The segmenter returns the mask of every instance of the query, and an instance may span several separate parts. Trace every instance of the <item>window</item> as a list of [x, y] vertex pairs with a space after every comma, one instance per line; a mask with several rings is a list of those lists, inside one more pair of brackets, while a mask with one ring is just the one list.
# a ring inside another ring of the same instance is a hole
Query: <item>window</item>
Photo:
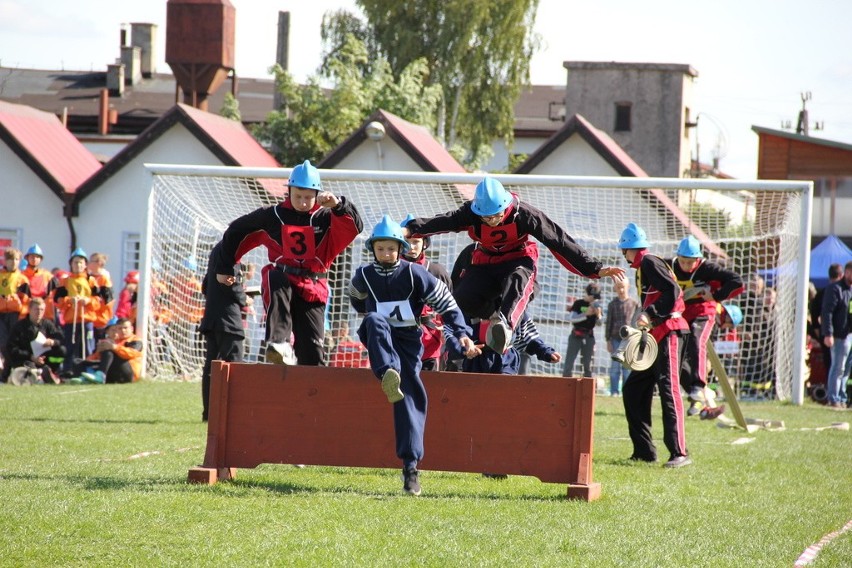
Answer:
[[631, 131], [631, 115], [632, 103], [628, 102], [617, 102], [615, 105], [615, 121], [614, 132], [626, 132]]
[[132, 270], [138, 270], [140, 265], [141, 239], [139, 233], [124, 233], [123, 237], [122, 254], [122, 262], [121, 266], [123, 271], [121, 277], [123, 280], [123, 275]]
[[7, 228], [0, 228], [0, 260], [6, 249], [11, 248], [21, 250], [21, 235], [20, 230]]

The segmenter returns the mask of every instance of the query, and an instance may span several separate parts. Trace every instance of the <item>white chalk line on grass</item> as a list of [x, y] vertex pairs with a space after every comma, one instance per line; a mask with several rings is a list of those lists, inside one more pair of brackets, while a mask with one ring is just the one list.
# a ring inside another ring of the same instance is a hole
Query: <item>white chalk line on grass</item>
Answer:
[[[130, 460], [138, 459], [157, 455], [161, 455], [168, 451], [153, 450], [151, 451], [144, 451], [130, 456], [125, 459]], [[174, 450], [169, 450], [178, 453], [180, 453], [200, 449], [202, 446], [192, 446], [194, 447], [179, 448]]]
[[814, 561], [821, 550], [824, 547], [836, 538], [852, 528], [852, 520], [850, 520], [840, 529], [826, 535], [818, 542], [808, 547], [800, 556], [795, 563], [794, 567], [810, 565]]

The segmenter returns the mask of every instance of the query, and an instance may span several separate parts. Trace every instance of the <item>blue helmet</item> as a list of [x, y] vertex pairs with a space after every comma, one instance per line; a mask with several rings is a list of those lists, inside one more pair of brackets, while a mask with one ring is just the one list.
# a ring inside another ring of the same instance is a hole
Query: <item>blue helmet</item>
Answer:
[[507, 209], [512, 202], [512, 196], [504, 187], [501, 182], [493, 178], [487, 177], [476, 186], [473, 200], [471, 206], [472, 211], [477, 215], [482, 216], [488, 216], [495, 215]]
[[198, 268], [196, 259], [194, 255], [190, 255], [182, 260], [182, 266], [186, 269], [190, 271], [197, 271]]
[[644, 249], [650, 247], [645, 231], [640, 227], [634, 223], [629, 223], [622, 232], [619, 241], [619, 249]]
[[727, 313], [734, 327], [738, 326], [743, 320], [743, 314], [740, 308], [737, 304], [731, 303], [722, 304], [724, 309]]
[[680, 241], [680, 242], [675, 255], [686, 258], [702, 258], [703, 256], [700, 243], [694, 236], [690, 235]]
[[[401, 227], [406, 227], [409, 222], [415, 218], [410, 212], [400, 224]], [[423, 250], [427, 249], [431, 245], [431, 240], [429, 236], [425, 236], [423, 239]]]
[[403, 236], [402, 227], [396, 222], [391, 219], [389, 215], [384, 215], [378, 224], [374, 226], [371, 236], [365, 242], [365, 248], [372, 253], [372, 246], [374, 241], [379, 240], [394, 240], [402, 244], [402, 253], [407, 252], [410, 248], [408, 243]]
[[288, 181], [288, 186], [318, 191], [322, 191], [319, 171], [311, 164], [309, 160], [305, 160], [303, 163], [293, 168]]
[[88, 262], [88, 256], [86, 252], [82, 248], [78, 247], [78, 248], [74, 249], [71, 254], [69, 258], [69, 262], [73, 260], [76, 257], [80, 257], [84, 259]]
[[44, 256], [43, 251], [40, 246], [36, 243], [37, 244], [32, 245], [26, 252], [24, 256], [33, 255], [41, 256], [42, 257]]

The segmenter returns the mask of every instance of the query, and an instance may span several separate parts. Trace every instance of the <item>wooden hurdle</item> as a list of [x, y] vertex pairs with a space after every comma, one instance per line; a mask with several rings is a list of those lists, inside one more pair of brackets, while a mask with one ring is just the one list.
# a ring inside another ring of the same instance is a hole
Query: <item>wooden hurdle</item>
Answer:
[[[402, 467], [395, 453], [392, 410], [377, 380], [368, 369], [356, 369], [215, 362], [213, 366], [207, 444], [203, 465], [189, 470], [188, 482], [210, 484], [235, 477], [236, 468], [251, 468], [267, 463], [386, 468]], [[601, 485], [592, 481], [592, 462], [595, 379], [587, 379], [434, 372], [422, 373], [429, 398], [424, 457], [418, 467], [429, 470], [534, 476], [543, 482], [568, 484], [567, 498], [591, 501], [600, 497]]]

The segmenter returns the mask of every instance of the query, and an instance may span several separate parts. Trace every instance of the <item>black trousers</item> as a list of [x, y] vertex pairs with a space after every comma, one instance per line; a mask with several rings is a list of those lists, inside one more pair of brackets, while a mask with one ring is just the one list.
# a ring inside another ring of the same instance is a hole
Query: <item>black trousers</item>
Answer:
[[706, 316], [702, 316], [694, 319], [690, 324], [691, 333], [683, 338], [685, 344], [680, 379], [681, 385], [688, 394], [693, 388], [704, 388], [707, 384], [707, 344], [716, 321]]
[[688, 455], [684, 427], [685, 416], [680, 388], [679, 373], [683, 349], [683, 338], [676, 332], [671, 332], [658, 341], [658, 355], [653, 365], [645, 371], [632, 371], [624, 383], [622, 390], [624, 407], [628, 424], [629, 434], [633, 444], [633, 457], [648, 461], [656, 460], [657, 455], [651, 432], [653, 395], [655, 384], [658, 388], [662, 409], [664, 441], [671, 457]]
[[562, 375], [564, 377], [572, 377], [575, 360], [579, 353], [581, 357], [581, 363], [583, 370], [583, 377], [592, 377], [592, 362], [596, 344], [595, 337], [593, 332], [586, 333], [579, 335], [572, 331], [569, 336], [566, 355]]
[[133, 370], [129, 361], [117, 356], [113, 351], [101, 351], [99, 369], [105, 374], [105, 382], [109, 384], [116, 383], [128, 383], [132, 382], [134, 377]]
[[207, 420], [209, 412], [209, 401], [212, 361], [217, 360], [229, 362], [243, 362], [243, 350], [244, 336], [234, 334], [219, 330], [212, 331], [205, 332], [204, 336], [206, 343], [206, 352], [202, 375], [202, 398], [203, 408], [202, 419]]
[[535, 261], [529, 257], [521, 258], [495, 264], [479, 265], [472, 265], [466, 268], [464, 276], [453, 290], [453, 294], [462, 312], [469, 318], [489, 319], [497, 308], [512, 329], [516, 326], [528, 304], [534, 298], [535, 274]]
[[282, 270], [273, 269], [268, 273], [269, 291], [269, 304], [266, 308], [266, 343], [289, 343], [291, 332], [294, 337], [293, 349], [300, 365], [325, 365], [324, 348], [325, 302], [307, 302], [295, 293], [286, 274]]

